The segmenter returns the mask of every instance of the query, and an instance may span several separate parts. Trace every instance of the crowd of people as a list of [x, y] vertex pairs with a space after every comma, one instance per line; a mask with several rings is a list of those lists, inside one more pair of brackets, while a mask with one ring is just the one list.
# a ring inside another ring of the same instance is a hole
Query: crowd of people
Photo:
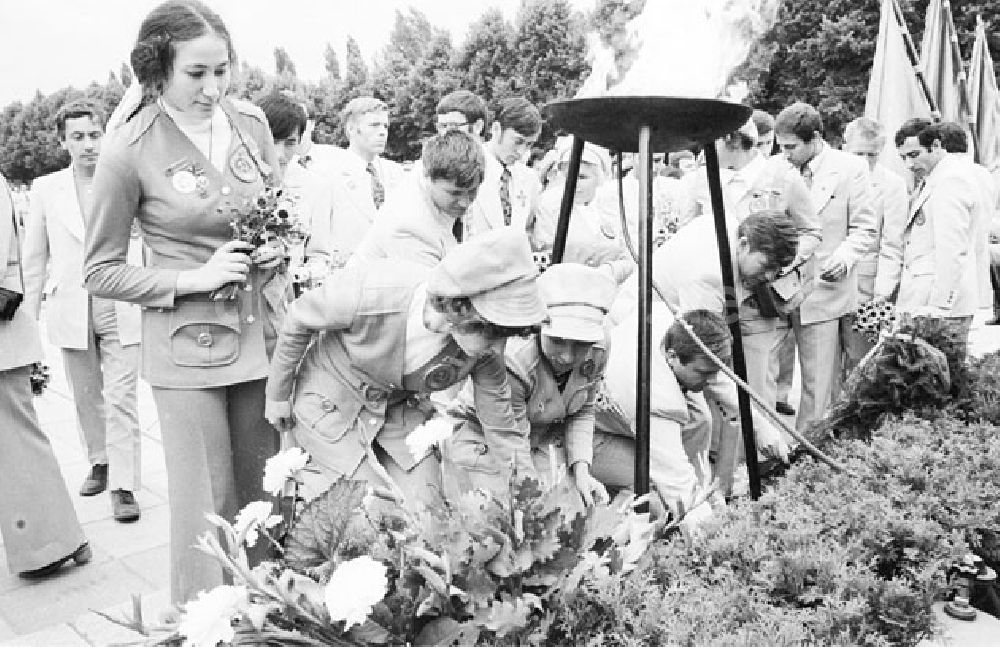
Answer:
[[[376, 97], [353, 98], [342, 113], [347, 148], [312, 143], [310, 115], [294, 96], [275, 92], [253, 105], [225, 96], [235, 53], [222, 19], [198, 0], [168, 0], [145, 17], [130, 58], [137, 83], [110, 118], [86, 100], [64, 105], [54, 127], [71, 161], [66, 169], [34, 180], [22, 230], [7, 187], [0, 187], [0, 412], [8, 427], [0, 453], [0, 522], [9, 568], [25, 577], [49, 577], [70, 560], [86, 564], [91, 552], [31, 400], [30, 366], [41, 359], [38, 320], [62, 355], [91, 472], [78, 492], [85, 497], [108, 491], [116, 521], [139, 520], [137, 380], [151, 385], [169, 478], [171, 599], [179, 604], [222, 582], [220, 566], [193, 546], [211, 528], [206, 513], [232, 518], [243, 505], [260, 499], [263, 464], [283, 446], [300, 446], [311, 456], [298, 491], [307, 501], [342, 476], [367, 481], [380, 505], [437, 505], [442, 468], [457, 470], [475, 487], [503, 493], [513, 475], [546, 481], [563, 470], [589, 506], [634, 483], [637, 328], [635, 263], [626, 240], [637, 240], [639, 187], [631, 156], [616, 156], [588, 142], [582, 151], [564, 257], [549, 264], [572, 147], [564, 140], [528, 166], [544, 125], [539, 109], [524, 98], [505, 98], [492, 112], [476, 94], [458, 89], [437, 101], [437, 133], [424, 140], [421, 159], [406, 167], [384, 158], [390, 110]], [[811, 105], [795, 102], [773, 117], [761, 111], [717, 143], [735, 287], [724, 286], [707, 176], [698, 150], [655, 155], [652, 223], [655, 232], [650, 471], [656, 514], [685, 514], [691, 527], [745, 489], [736, 384], [719, 371], [734, 353], [726, 306], [736, 301], [749, 387], [802, 430], [825, 414], [848, 373], [876, 343], [857, 319], [871, 309], [942, 319], [966, 338], [974, 311], [992, 305], [990, 228], [999, 203], [996, 178], [969, 158], [962, 127], [913, 119], [892, 134], [863, 116], [846, 126], [842, 151], [824, 141], [822, 115]], [[268, 186], [280, 185], [307, 234], [301, 241], [270, 240], [258, 247], [233, 237], [233, 219]], [[755, 407], [756, 448], [763, 459], [787, 461], [790, 439]], [[435, 425], [446, 430], [436, 444], [416, 450], [411, 437]], [[906, 174], [878, 162], [891, 136]], [[788, 400], [797, 357], [802, 398]]]

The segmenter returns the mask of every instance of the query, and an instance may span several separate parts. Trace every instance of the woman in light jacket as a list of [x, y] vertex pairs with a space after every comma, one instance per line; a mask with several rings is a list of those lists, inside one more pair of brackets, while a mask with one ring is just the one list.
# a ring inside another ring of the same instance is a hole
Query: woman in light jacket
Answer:
[[[130, 60], [144, 93], [142, 102], [108, 138], [96, 171], [92, 213], [85, 237], [85, 276], [87, 289], [98, 296], [143, 305], [142, 372], [152, 388], [159, 419], [166, 462], [171, 519], [171, 596], [179, 603], [224, 581], [217, 562], [192, 547], [199, 535], [210, 529], [205, 513], [231, 518], [242, 505], [262, 497], [260, 481], [265, 460], [277, 451], [278, 435], [262, 415], [269, 352], [276, 338], [261, 289], [269, 277], [261, 267], [273, 262], [251, 263], [251, 246], [231, 239], [231, 210], [258, 196], [266, 179], [277, 167], [273, 143], [266, 121], [259, 109], [224, 99], [235, 58], [230, 36], [220, 17], [197, 0], [169, 0], [152, 11], [143, 22]], [[132, 221], [138, 221], [147, 250], [144, 268], [125, 263]], [[234, 299], [213, 300], [210, 293], [232, 282], [240, 286]]]

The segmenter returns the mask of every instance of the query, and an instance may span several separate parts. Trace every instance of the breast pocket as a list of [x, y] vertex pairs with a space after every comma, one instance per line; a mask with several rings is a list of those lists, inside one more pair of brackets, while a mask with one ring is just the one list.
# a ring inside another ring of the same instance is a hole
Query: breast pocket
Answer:
[[296, 397], [293, 408], [296, 423], [302, 425], [326, 441], [333, 442], [339, 441], [354, 425], [362, 408], [362, 403], [352, 399], [334, 399], [325, 394], [307, 390], [303, 390]]
[[239, 306], [237, 301], [206, 301], [186, 301], [172, 313], [169, 330], [171, 358], [175, 365], [189, 367], [213, 367], [229, 365], [237, 361], [240, 355], [240, 337]]

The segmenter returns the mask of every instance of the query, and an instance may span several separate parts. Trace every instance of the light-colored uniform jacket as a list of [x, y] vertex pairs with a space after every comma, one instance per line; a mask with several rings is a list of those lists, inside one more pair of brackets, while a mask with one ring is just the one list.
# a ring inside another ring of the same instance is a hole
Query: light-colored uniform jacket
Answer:
[[929, 174], [921, 191], [911, 203], [903, 235], [902, 273], [896, 307], [901, 312], [915, 314], [928, 307], [936, 308], [945, 316], [968, 316], [974, 313], [979, 303], [979, 290], [975, 236], [978, 219], [984, 207], [976, 176], [970, 173], [962, 160], [946, 155]]
[[[265, 184], [261, 174], [278, 168], [273, 143], [264, 114], [252, 106], [221, 102], [233, 129], [225, 168], [220, 173], [155, 103], [146, 107], [106, 138], [94, 180], [93, 213], [86, 229], [84, 259], [86, 288], [98, 296], [142, 305], [142, 376], [153, 386], [167, 388], [203, 388], [233, 384], [266, 377], [268, 360], [265, 336], [274, 341], [262, 289], [268, 274], [252, 270], [249, 282], [234, 301], [212, 301], [207, 293], [177, 296], [176, 287], [178, 272], [200, 268], [222, 244], [232, 239], [230, 210], [259, 195]], [[138, 220], [148, 253], [144, 268], [126, 263], [133, 220]], [[190, 174], [203, 184], [203, 190], [192, 184]]]
[[[831, 148], [824, 143], [821, 151], [809, 164], [813, 174], [810, 194], [822, 227], [821, 241], [815, 253], [816, 276], [813, 290], [799, 308], [802, 324], [809, 324], [832, 320], [854, 311], [858, 304], [858, 261], [876, 247], [876, 205], [868, 167], [865, 161], [856, 156]], [[846, 259], [850, 267], [846, 276], [837, 281], [826, 281], [820, 278], [821, 268], [834, 252]]]
[[377, 221], [368, 231], [351, 258], [351, 263], [365, 263], [380, 259], [404, 260], [426, 267], [433, 267], [458, 243], [452, 230], [455, 219], [441, 212], [431, 201], [422, 171], [414, 169], [404, 183], [386, 202]]
[[[490, 230], [505, 226], [500, 191], [503, 167], [493, 154], [484, 146], [486, 165], [484, 180], [465, 220], [465, 237], [469, 238]], [[516, 162], [508, 167], [510, 171], [509, 192], [511, 207], [511, 226], [526, 232], [534, 219], [541, 187], [536, 173], [521, 162]]]
[[860, 299], [864, 301], [876, 296], [888, 298], [894, 291], [898, 285], [902, 267], [902, 238], [907, 216], [908, 204], [908, 194], [906, 182], [902, 177], [888, 167], [879, 163], [872, 174], [872, 180], [878, 205], [877, 214], [878, 249], [869, 251], [859, 262], [858, 269]]
[[595, 345], [581, 365], [570, 374], [562, 391], [547, 360], [541, 350], [538, 335], [508, 339], [505, 355], [508, 382], [511, 388], [511, 405], [518, 425], [513, 431], [481, 426], [470, 385], [466, 386], [449, 408], [449, 416], [466, 420], [450, 441], [450, 453], [456, 463], [465, 468], [491, 474], [506, 474], [504, 468], [514, 463], [521, 475], [535, 473], [530, 451], [535, 448], [546, 450], [550, 443], [565, 448], [565, 456], [557, 461], [570, 466], [578, 462], [593, 463], [594, 406], [599, 383], [603, 376], [607, 353], [605, 344]]
[[[49, 175], [37, 178], [32, 185], [30, 203], [30, 216], [26, 226], [24, 271], [26, 284], [25, 307], [38, 319], [47, 272], [47, 265], [51, 262], [49, 289], [47, 296], [47, 329], [50, 342], [59, 348], [88, 349], [88, 294], [83, 283], [83, 256], [84, 218], [77, 198], [73, 169], [69, 167]], [[115, 311], [119, 342], [124, 346], [140, 343], [141, 337], [140, 311], [137, 306], [116, 300]], [[127, 262], [137, 266], [142, 266], [141, 240], [134, 236], [129, 243]]]
[[[329, 186], [332, 200], [330, 220], [325, 229], [317, 222], [314, 234], [326, 248], [346, 257], [354, 252], [367, 232], [381, 215], [374, 202], [371, 177], [363, 160], [351, 150], [332, 147], [314, 147], [317, 151], [327, 149], [326, 154], [317, 157], [305, 167], [316, 173]], [[399, 163], [376, 156], [373, 164], [384, 188], [387, 202], [407, 175]]]
[[275, 352], [266, 389], [268, 401], [293, 403], [296, 441], [320, 463], [340, 474], [352, 474], [371, 450], [375, 440], [406, 471], [418, 462], [404, 442], [408, 433], [427, 420], [433, 410], [425, 396], [452, 386], [471, 374], [479, 409], [495, 413], [506, 428], [514, 427], [502, 359], [495, 357], [475, 363], [460, 362], [457, 356], [444, 359], [434, 379], [418, 388], [405, 388], [403, 371], [408, 314], [416, 289], [426, 278], [427, 268], [395, 260], [345, 268], [336, 279], [304, 294], [289, 306]]
[[[29, 365], [42, 359], [43, 354], [36, 321], [22, 302], [11, 321], [0, 321], [0, 372]], [[18, 243], [19, 236], [15, 235], [15, 226], [11, 193], [5, 179], [0, 175], [0, 287], [24, 294], [18, 266], [21, 256]]]

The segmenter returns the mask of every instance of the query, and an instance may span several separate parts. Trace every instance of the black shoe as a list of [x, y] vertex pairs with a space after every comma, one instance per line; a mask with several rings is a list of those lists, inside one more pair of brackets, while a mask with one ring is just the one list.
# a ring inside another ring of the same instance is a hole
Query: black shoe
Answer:
[[92, 557], [92, 552], [87, 541], [72, 553], [43, 567], [19, 573], [19, 577], [27, 579], [37, 579], [46, 577], [55, 573], [61, 568], [61, 566], [71, 559], [78, 565], [84, 565], [90, 561]]
[[790, 416], [795, 415], [796, 411], [789, 403], [783, 401], [775, 403], [775, 408], [776, 412], [783, 415]]
[[111, 492], [114, 519], [119, 522], [126, 523], [137, 521], [140, 517], [141, 512], [132, 492], [127, 490], [119, 489]]
[[985, 321], [985, 325], [990, 326], [1000, 325], [1000, 316], [998, 316], [986, 322]]
[[108, 479], [108, 464], [94, 464], [89, 474], [83, 483], [79, 492], [81, 496], [94, 496], [106, 490]]

